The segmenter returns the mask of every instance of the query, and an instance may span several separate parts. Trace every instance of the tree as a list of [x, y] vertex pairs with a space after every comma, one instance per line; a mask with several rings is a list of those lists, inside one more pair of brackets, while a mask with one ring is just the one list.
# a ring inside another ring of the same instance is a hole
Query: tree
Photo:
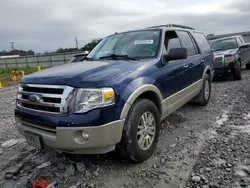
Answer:
[[27, 55], [35, 55], [34, 51], [30, 50], [28, 52], [27, 50]]
[[93, 40], [89, 43], [85, 45], [85, 46], [80, 49], [82, 51], [90, 51], [103, 39], [95, 39]]

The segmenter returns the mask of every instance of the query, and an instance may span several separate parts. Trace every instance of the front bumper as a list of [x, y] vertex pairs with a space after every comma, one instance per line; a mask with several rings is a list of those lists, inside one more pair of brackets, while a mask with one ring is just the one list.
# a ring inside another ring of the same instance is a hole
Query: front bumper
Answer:
[[[43, 126], [26, 121], [19, 117], [16, 117], [16, 124], [19, 132], [24, 136], [26, 132], [34, 133], [41, 136], [44, 147], [51, 148], [69, 153], [82, 154], [97, 154], [106, 153], [115, 149], [116, 144], [120, 142], [121, 140], [124, 123], [125, 119], [111, 122], [100, 126], [80, 127], [56, 127], [54, 128]], [[88, 140], [83, 139], [81, 132], [83, 131], [89, 135]]]
[[214, 68], [215, 73], [214, 74], [215, 76], [220, 75], [227, 75], [231, 74], [231, 72], [236, 68], [233, 66], [227, 66], [223, 67], [218, 67]]

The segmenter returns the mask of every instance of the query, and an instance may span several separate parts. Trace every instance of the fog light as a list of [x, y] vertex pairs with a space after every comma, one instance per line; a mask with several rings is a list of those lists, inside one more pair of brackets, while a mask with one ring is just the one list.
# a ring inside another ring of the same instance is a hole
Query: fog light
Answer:
[[89, 138], [89, 134], [85, 133], [87, 132], [82, 131], [82, 136], [84, 140], [88, 140]]

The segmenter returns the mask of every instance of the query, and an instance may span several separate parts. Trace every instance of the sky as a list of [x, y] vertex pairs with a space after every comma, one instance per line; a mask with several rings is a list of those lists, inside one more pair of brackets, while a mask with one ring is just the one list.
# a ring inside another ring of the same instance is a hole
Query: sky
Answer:
[[0, 0], [0, 51], [5, 50], [11, 50], [10, 42], [15, 42], [15, 49], [31, 50], [41, 53], [47, 51], [54, 51], [61, 47], [66, 48], [75, 47], [75, 37], [78, 38], [80, 48], [92, 40], [97, 38], [101, 38], [114, 33], [129, 30], [142, 28], [159, 24], [168, 24], [173, 23], [191, 26], [198, 30], [202, 31], [206, 34], [212, 33], [219, 34], [246, 31], [250, 31], [250, 0]]

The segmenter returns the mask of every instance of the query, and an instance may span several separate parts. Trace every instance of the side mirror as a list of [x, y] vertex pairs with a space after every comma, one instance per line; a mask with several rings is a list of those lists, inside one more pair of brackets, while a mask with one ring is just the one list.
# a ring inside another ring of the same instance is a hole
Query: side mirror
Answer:
[[185, 48], [174, 48], [170, 49], [169, 53], [166, 55], [164, 57], [166, 61], [178, 60], [182, 59], [186, 59], [187, 57], [187, 49]]
[[248, 47], [250, 47], [250, 43], [247, 43], [242, 45], [238, 48], [240, 49], [250, 48]]

